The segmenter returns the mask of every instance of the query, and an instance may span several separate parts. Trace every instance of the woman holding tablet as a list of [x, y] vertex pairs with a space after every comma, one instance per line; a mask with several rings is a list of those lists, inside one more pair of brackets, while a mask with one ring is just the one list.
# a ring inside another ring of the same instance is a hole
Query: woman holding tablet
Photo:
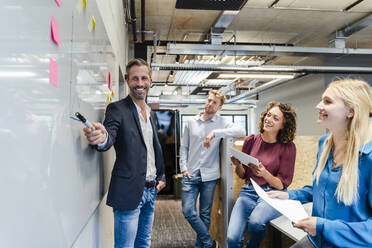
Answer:
[[319, 140], [319, 145], [316, 168], [313, 173], [313, 184], [298, 190], [293, 190], [286, 192], [272, 191], [269, 196], [278, 198], [299, 200], [303, 203], [308, 202], [313, 202], [312, 216], [299, 221], [294, 226], [303, 230], [309, 234], [291, 247], [317, 247], [321, 248], [332, 247], [372, 247], [372, 123], [371, 119], [372, 107], [372, 88], [365, 81], [348, 79], [331, 82], [323, 94], [322, 99], [316, 107], [319, 112], [318, 123], [331, 131]]
[[229, 223], [227, 236], [229, 248], [239, 247], [243, 247], [244, 237], [247, 226], [250, 236], [246, 247], [258, 247], [265, 236], [266, 228], [266, 223], [280, 215], [280, 213], [259, 198], [249, 180], [251, 178], [266, 191], [275, 190], [285, 190], [290, 184], [293, 178], [296, 153], [296, 149], [293, 141], [296, 130], [296, 114], [293, 108], [287, 104], [276, 102], [269, 102], [265, 111], [261, 113], [259, 125], [260, 134], [248, 136], [245, 140], [242, 151], [258, 159], [259, 163], [258, 166], [251, 164], [247, 166], [241, 164], [235, 157], [230, 158], [236, 167], [235, 171], [240, 178], [245, 179], [245, 184], [242, 188], [239, 196], [233, 208]]

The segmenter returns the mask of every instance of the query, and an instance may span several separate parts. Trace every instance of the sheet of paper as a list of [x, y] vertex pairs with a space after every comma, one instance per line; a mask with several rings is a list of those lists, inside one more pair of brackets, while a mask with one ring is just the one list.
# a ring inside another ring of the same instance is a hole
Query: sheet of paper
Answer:
[[60, 42], [59, 25], [58, 23], [52, 15], [51, 20], [51, 38], [53, 42], [59, 46], [61, 44]]
[[291, 200], [287, 200], [272, 198], [270, 198], [264, 190], [251, 178], [250, 179], [252, 184], [255, 190], [260, 197], [270, 205], [293, 222], [296, 223], [300, 220], [305, 218], [309, 216], [308, 215], [301, 203], [299, 201]]
[[58, 63], [51, 58], [50, 57], [49, 74], [49, 82], [53, 85], [57, 87], [58, 85]]
[[232, 148], [231, 151], [231, 155], [239, 160], [242, 164], [247, 166], [249, 163], [253, 164], [257, 166], [259, 165], [259, 161], [255, 158], [249, 155], [234, 148]]

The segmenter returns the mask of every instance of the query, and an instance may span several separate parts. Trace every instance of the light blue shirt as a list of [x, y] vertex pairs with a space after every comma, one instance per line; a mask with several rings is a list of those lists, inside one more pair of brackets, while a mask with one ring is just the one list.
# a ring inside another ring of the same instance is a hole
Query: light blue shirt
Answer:
[[[331, 150], [325, 167], [320, 176], [318, 184], [314, 181], [312, 186], [306, 186], [302, 189], [289, 191], [289, 195], [290, 199], [299, 200], [304, 203], [313, 201], [313, 205], [312, 216], [317, 216], [316, 231], [316, 236], [308, 236], [315, 246], [320, 248], [337, 247], [372, 247], [372, 151], [372, 142], [369, 142], [360, 149], [359, 156], [359, 181], [358, 192], [359, 198], [349, 206], [344, 205], [342, 202], [338, 202], [335, 194], [342, 172], [342, 165], [333, 169], [332, 170], [333, 151]], [[323, 144], [327, 136], [323, 136], [319, 142], [318, 161], [320, 156]]]
[[[218, 115], [216, 115], [211, 119], [207, 121], [203, 121], [200, 114], [195, 116], [186, 123], [180, 149], [180, 168], [182, 172], [186, 170], [193, 176], [197, 174], [199, 170], [203, 182], [219, 179], [220, 175], [219, 163], [220, 159], [219, 152], [219, 143], [222, 138], [235, 137], [241, 137], [245, 135], [245, 130]], [[212, 132], [214, 130], [215, 136], [212, 140], [209, 148], [204, 147], [203, 143], [206, 136]]]

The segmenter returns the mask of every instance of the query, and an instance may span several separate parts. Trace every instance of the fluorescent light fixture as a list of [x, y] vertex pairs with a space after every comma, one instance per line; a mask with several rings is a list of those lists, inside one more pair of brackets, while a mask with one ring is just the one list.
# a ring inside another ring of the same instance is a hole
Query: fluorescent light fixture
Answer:
[[32, 72], [24, 71], [0, 71], [0, 78], [10, 78], [31, 77], [36, 76], [36, 73]]
[[294, 75], [290, 74], [240, 74], [236, 73], [234, 74], [221, 74], [217, 77], [220, 78], [251, 78], [268, 79], [293, 79], [294, 77]]

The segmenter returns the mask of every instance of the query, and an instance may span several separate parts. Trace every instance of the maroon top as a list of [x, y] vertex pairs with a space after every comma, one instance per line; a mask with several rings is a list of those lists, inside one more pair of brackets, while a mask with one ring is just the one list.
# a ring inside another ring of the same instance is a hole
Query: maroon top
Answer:
[[[258, 159], [264, 166], [273, 176], [278, 177], [286, 189], [291, 183], [293, 178], [296, 153], [296, 148], [294, 143], [284, 144], [278, 142], [272, 143], [268, 143], [263, 140], [260, 134], [255, 135], [251, 135], [246, 138], [243, 146], [242, 151]], [[252, 171], [248, 167], [244, 166], [245, 172], [245, 182], [250, 184], [250, 176], [259, 186], [270, 186], [263, 177], [258, 177], [253, 175]]]

